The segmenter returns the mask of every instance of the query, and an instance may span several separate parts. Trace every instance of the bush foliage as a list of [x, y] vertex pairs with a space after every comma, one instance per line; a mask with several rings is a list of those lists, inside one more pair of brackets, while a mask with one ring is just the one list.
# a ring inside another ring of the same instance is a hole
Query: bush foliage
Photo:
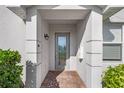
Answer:
[[19, 65], [21, 58], [21, 56], [18, 51], [13, 51], [9, 49], [8, 50], [4, 50], [0, 49], [0, 87], [5, 88], [15, 88], [22, 87], [20, 86], [22, 82], [21, 83], [21, 78], [23, 67], [22, 65]]
[[124, 88], [124, 64], [120, 64], [120, 65], [113, 67], [109, 66], [111, 67], [107, 67], [109, 68], [103, 73], [102, 80], [102, 86], [105, 88]]

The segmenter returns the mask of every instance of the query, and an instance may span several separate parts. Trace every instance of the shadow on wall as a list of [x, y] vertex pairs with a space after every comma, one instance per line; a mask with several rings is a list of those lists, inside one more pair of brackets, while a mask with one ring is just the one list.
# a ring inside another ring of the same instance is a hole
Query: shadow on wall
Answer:
[[[78, 53], [78, 50], [80, 49], [81, 43], [83, 39], [83, 36], [85, 34], [85, 30], [86, 30], [87, 23], [90, 15], [91, 11], [89, 11], [88, 15], [87, 15], [87, 17], [85, 18], [85, 20], [82, 21], [82, 20], [80, 21], [79, 26], [80, 26], [80, 29], [78, 29], [77, 38], [78, 40], [77, 40], [77, 50], [76, 50], [76, 55]], [[78, 27], [77, 27], [78, 28]], [[79, 32], [80, 31], [80, 32]]]

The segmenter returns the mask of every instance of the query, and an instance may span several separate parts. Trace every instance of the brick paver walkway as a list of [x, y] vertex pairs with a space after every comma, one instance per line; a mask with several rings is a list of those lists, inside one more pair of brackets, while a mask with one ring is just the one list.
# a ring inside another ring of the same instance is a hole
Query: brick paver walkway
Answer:
[[49, 71], [46, 77], [45, 78], [45, 79], [42, 84], [41, 87], [42, 88], [85, 88], [86, 87], [82, 80], [80, 78], [76, 71]]

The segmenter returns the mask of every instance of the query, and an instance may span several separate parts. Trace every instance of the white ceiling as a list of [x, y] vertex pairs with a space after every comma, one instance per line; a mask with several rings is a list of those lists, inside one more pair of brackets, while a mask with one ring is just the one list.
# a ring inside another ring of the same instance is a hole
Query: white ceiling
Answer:
[[43, 10], [39, 10], [39, 12], [40, 12], [43, 19], [48, 20], [81, 20], [85, 19], [85, 18], [88, 14], [90, 11], [88, 10], [73, 10], [75, 9], [68, 10], [66, 9], [67, 10], [63, 9], [59, 10], [61, 9], [53, 10], [49, 9], [45, 9]]
[[47, 20], [48, 24], [76, 24], [80, 21], [78, 20], [48, 20], [48, 22]]

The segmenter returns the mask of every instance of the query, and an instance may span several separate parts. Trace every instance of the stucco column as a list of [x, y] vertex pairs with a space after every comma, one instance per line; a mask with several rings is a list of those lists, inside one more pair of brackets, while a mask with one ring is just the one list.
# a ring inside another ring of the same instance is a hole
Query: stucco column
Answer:
[[27, 58], [25, 59], [30, 60], [34, 63], [37, 63], [36, 57], [37, 51], [37, 23], [36, 25], [37, 21], [37, 15], [35, 15], [31, 17], [29, 22], [28, 20], [26, 23], [26, 42], [25, 40], [26, 46], [26, 51], [27, 57], [26, 55]]
[[122, 61], [124, 64], [124, 25], [122, 25]]
[[26, 46], [25, 44], [26, 48], [26, 60], [28, 60], [32, 62], [33, 64], [33, 66], [31, 66], [27, 67], [27, 72], [30, 72], [27, 75], [27, 79], [26, 77], [27, 81], [26, 79], [28, 85], [26, 86], [29, 87], [40, 87], [41, 83], [41, 78], [43, 78], [43, 75], [41, 75], [41, 60], [42, 62], [41, 58], [42, 54], [41, 56], [41, 50], [43, 47], [43, 46], [41, 47], [41, 39], [44, 37], [41, 37], [41, 16], [39, 12], [38, 13], [37, 9], [34, 8], [32, 9], [33, 8], [27, 10], [26, 26], [26, 33], [25, 42]]
[[87, 82], [87, 86], [90, 87], [94, 87], [92, 88], [98, 87], [102, 87], [101, 85], [101, 81], [102, 65], [102, 48], [103, 50], [102, 43], [102, 39], [103, 41], [102, 36], [102, 15], [101, 15], [97, 13], [92, 11], [91, 14], [91, 31], [89, 33], [89, 37], [86, 42], [89, 49], [87, 51], [88, 61], [86, 63], [87, 79], [88, 77]]
[[27, 63], [26, 72], [27, 72], [26, 77], [26, 87], [30, 87], [34, 88], [37, 87], [37, 76], [36, 78], [37, 72], [37, 12], [33, 10], [27, 10], [26, 26], [26, 30], [25, 41], [25, 46], [26, 56], [26, 60], [32, 61], [30, 62], [34, 64], [30, 64], [28, 65]]

